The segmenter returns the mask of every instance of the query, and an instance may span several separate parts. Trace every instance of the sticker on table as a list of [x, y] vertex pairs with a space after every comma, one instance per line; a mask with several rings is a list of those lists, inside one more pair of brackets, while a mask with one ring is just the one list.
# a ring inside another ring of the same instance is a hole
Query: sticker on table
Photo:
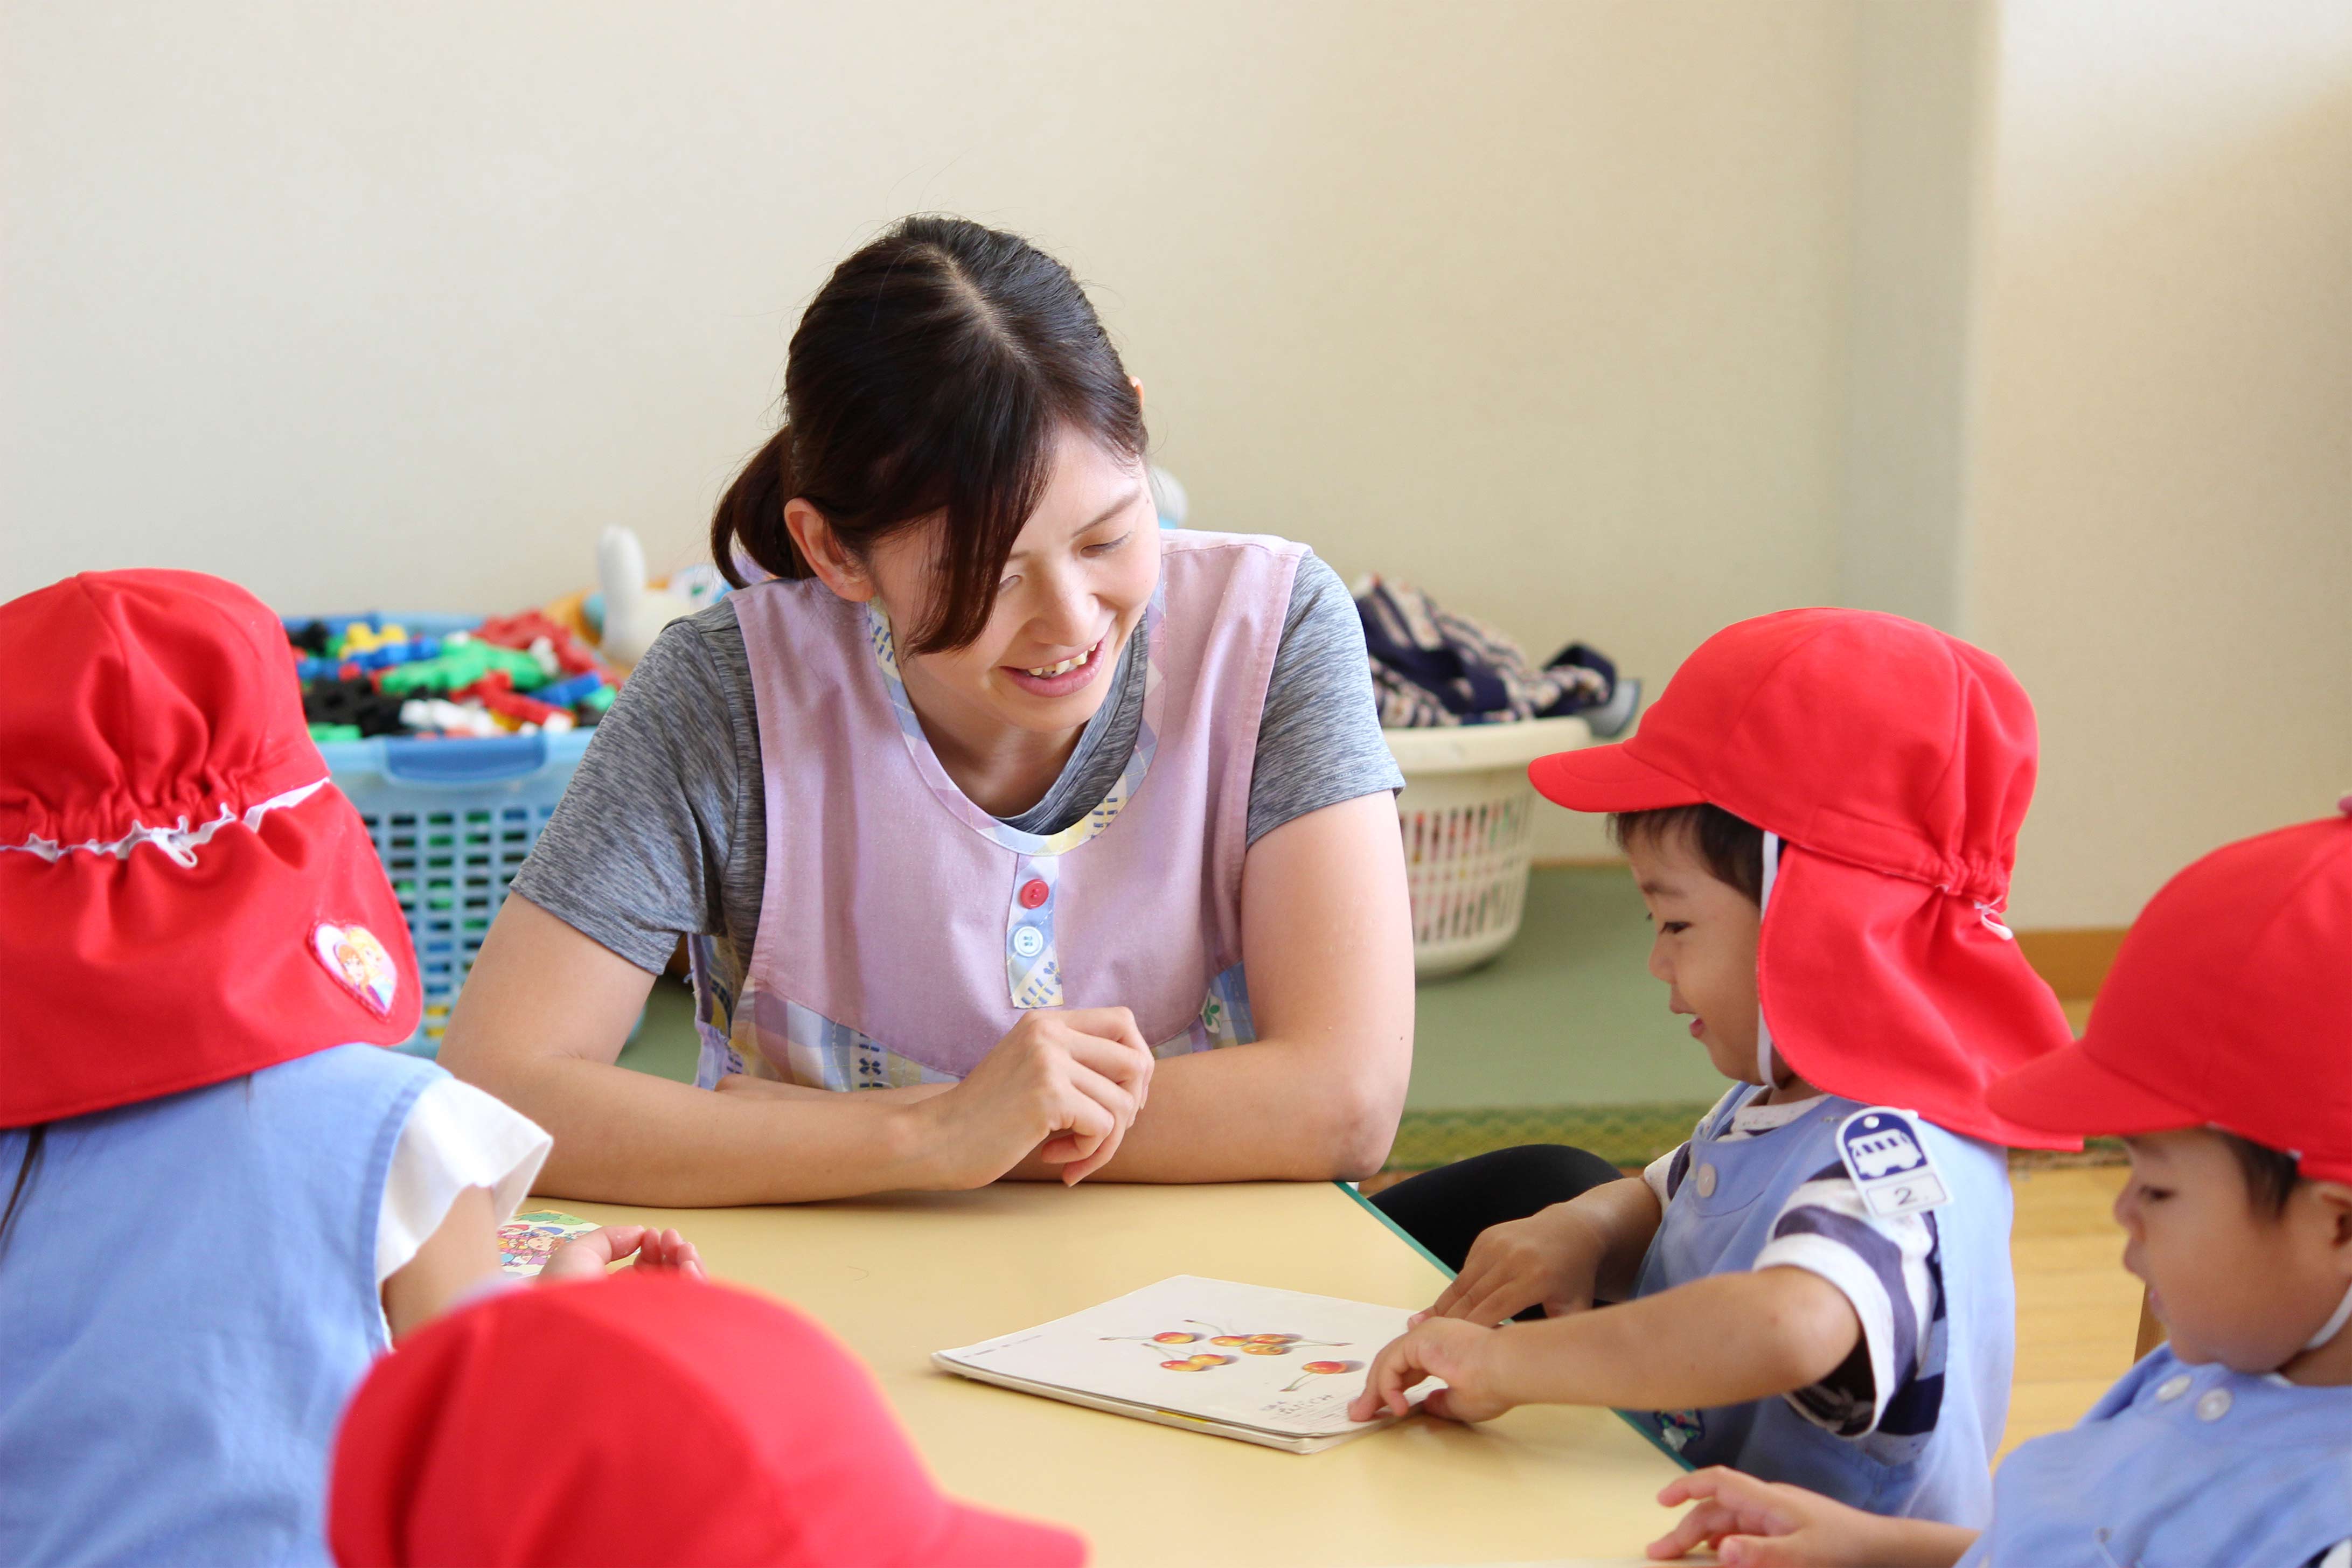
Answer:
[[542, 1210], [522, 1213], [498, 1228], [501, 1270], [509, 1275], [527, 1278], [539, 1274], [554, 1249], [564, 1242], [598, 1228], [597, 1223], [559, 1211]]

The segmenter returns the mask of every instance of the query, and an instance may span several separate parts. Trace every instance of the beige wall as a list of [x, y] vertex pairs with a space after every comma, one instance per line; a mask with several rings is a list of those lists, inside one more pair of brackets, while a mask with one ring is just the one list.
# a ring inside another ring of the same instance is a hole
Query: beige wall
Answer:
[[2324, 813], [2352, 780], [2352, 10], [2328, 0], [2217, 6], [2201, 0], [2037, 0], [2003, 8], [1981, 247], [1964, 631], [2008, 660], [2036, 698], [2044, 740], [2042, 782], [2022, 843], [2012, 918], [2037, 926], [2123, 924], [2173, 869], [2229, 839]]
[[510, 608], [585, 581], [601, 525], [635, 524], [657, 566], [691, 558], [711, 499], [767, 427], [796, 309], [837, 257], [902, 211], [949, 208], [1030, 233], [1078, 267], [1147, 383], [1154, 432], [1205, 523], [1305, 538], [1349, 575], [1379, 568], [1502, 623], [1540, 653], [1580, 635], [1655, 679], [1722, 622], [1833, 591], [1854, 47], [1846, 0], [1734, 5], [1307, 3], [688, 6], [409, 5], [321, 7], [285, 1], [238, 7], [12, 6], [0, 55], [0, 184], [7, 197], [3, 597], [83, 567], [199, 565], [242, 580], [286, 608]]
[[1956, 632], [1960, 629], [1959, 582], [1967, 524], [1965, 497], [1967, 365], [1972, 277], [1971, 249], [1992, 8], [1969, 0], [1904, 0], [1858, 7], [1851, 281], [1846, 304], [1847, 366], [1837, 603], [1899, 613]]
[[[1894, 609], [1953, 626], [2011, 659], [2042, 706], [2047, 756], [2013, 913], [2027, 925], [2115, 924], [2198, 849], [2320, 810], [2352, 778], [2346, 436], [2352, 428], [2352, 15], [2329, 0], [1684, 0], [1013, 5], [341, 6], [266, 0], [247, 6], [18, 5], [0, 13], [0, 597], [89, 566], [178, 563], [226, 572], [288, 608], [510, 608], [585, 582], [599, 527], [635, 524], [658, 568], [692, 559], [710, 499], [768, 427], [791, 324], [832, 261], [902, 211], [955, 209], [1032, 234], [1079, 268], [1144, 380], [1161, 457], [1189, 483], [1202, 523], [1303, 537], [1341, 569], [1408, 577], [1545, 652], [1580, 635], [1656, 683], [1720, 623], [1780, 606], [1828, 601]], [[1593, 826], [1545, 812], [1547, 853], [1601, 851]]]

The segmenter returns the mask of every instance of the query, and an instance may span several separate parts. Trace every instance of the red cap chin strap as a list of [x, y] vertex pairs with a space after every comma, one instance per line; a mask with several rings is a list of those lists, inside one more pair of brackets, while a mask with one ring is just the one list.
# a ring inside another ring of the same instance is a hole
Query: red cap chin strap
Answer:
[[2352, 1289], [2348, 1289], [2335, 1311], [2323, 1325], [2305, 1344], [2303, 1349], [2306, 1352], [2318, 1350], [2334, 1339], [2352, 1319]]

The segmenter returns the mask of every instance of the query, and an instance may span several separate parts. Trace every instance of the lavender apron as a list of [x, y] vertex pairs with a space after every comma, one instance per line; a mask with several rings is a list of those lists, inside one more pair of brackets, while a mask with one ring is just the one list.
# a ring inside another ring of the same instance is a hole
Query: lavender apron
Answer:
[[1051, 835], [1019, 832], [965, 799], [933, 754], [900, 683], [893, 630], [877, 605], [845, 602], [815, 580], [766, 582], [734, 594], [759, 712], [768, 846], [760, 925], [747, 956], [707, 936], [690, 942], [704, 1088], [734, 1071], [839, 1091], [961, 1079], [1033, 1008], [1128, 1006], [1158, 1055], [1205, 1050], [1254, 1039], [1241, 961], [1240, 890], [1257, 730], [1302, 547], [1272, 538], [1162, 532], [1160, 583], [1135, 632], [1147, 659], [1147, 694], [1133, 751], [1108, 797], [1077, 823]]

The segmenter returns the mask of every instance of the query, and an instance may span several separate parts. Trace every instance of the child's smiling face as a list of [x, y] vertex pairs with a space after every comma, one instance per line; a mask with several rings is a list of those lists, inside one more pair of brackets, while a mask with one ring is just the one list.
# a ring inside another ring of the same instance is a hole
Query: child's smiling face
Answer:
[[1742, 891], [1711, 874], [1685, 830], [1638, 834], [1624, 846], [1654, 931], [1648, 970], [1669, 988], [1668, 1009], [1691, 1018], [1690, 1032], [1706, 1047], [1714, 1068], [1728, 1079], [1757, 1083], [1756, 1047], [1759, 1021], [1757, 967], [1761, 911]]
[[2290, 1194], [2284, 1211], [2276, 1214], [2251, 1190], [2236, 1155], [2220, 1134], [2200, 1128], [2127, 1137], [2132, 1176], [2113, 1207], [2115, 1218], [2127, 1233], [2124, 1266], [2146, 1282], [2178, 1356], [2194, 1364], [2217, 1361], [2243, 1375], [2272, 1372], [2298, 1358], [2305, 1343], [2344, 1297], [2352, 1252], [2344, 1188], [2339, 1184], [2304, 1182]]

